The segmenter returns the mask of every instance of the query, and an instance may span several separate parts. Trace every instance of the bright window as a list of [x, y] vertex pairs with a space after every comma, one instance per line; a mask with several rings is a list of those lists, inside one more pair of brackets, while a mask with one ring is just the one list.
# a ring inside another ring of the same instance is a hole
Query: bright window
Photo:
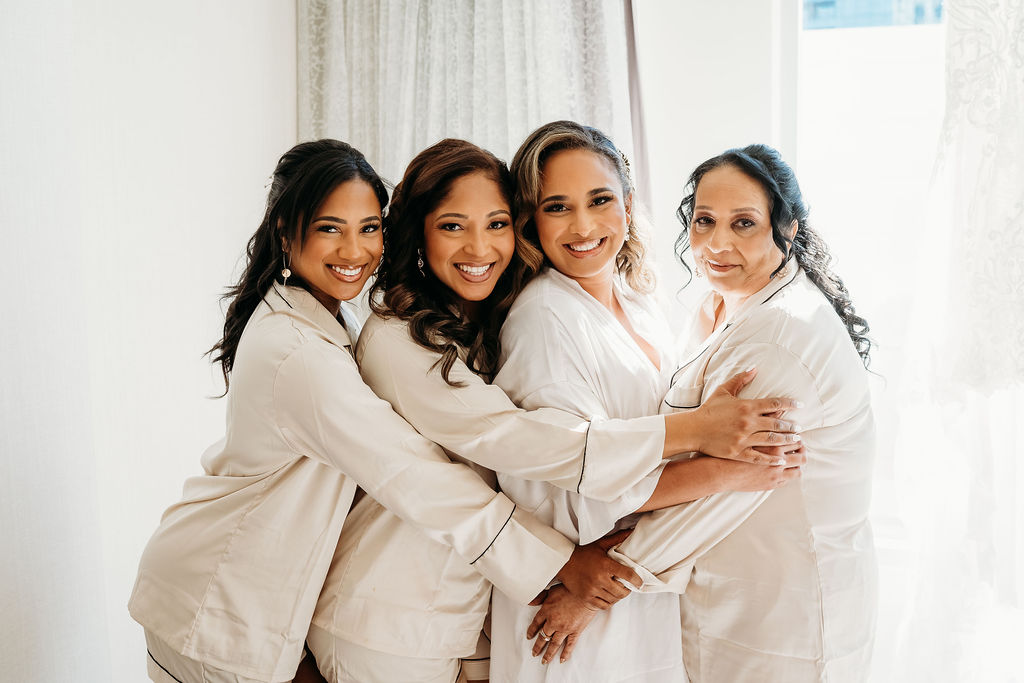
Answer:
[[803, 0], [803, 26], [805, 30], [941, 23], [943, 12], [942, 0]]

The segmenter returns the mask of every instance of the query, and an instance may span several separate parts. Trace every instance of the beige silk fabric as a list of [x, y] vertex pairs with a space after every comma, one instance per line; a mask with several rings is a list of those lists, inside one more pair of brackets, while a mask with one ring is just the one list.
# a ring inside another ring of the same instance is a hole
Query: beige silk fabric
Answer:
[[274, 284], [248, 322], [238, 347], [227, 404], [227, 436], [204, 453], [202, 475], [186, 480], [182, 500], [169, 508], [143, 554], [129, 608], [134, 619], [180, 654], [209, 665], [261, 681], [285, 680], [295, 674], [313, 612], [357, 485], [440, 544], [451, 547], [464, 563], [474, 562], [476, 572], [520, 595], [535, 595], [551, 578], [545, 570], [534, 574], [511, 565], [514, 558], [529, 557], [545, 568], [565, 561], [572, 544], [520, 511], [465, 465], [451, 462], [442, 450], [416, 432], [361, 381], [345, 327], [305, 290]]
[[844, 328], [828, 302], [798, 268], [752, 296], [682, 362], [664, 402], [667, 410], [694, 408], [734, 373], [756, 364], [758, 376], [741, 394], [745, 397], [788, 396], [805, 404], [789, 416], [801, 425], [808, 458], [801, 478], [771, 493], [726, 493], [650, 514], [612, 555], [635, 566], [646, 579], [645, 590], [682, 592], [683, 652], [687, 673], [693, 683], [789, 683], [793, 681], [863, 682], [868, 674], [877, 606], [876, 563], [868, 516], [875, 437], [866, 372]]
[[[461, 388], [446, 385], [435, 365], [439, 355], [418, 345], [410, 336], [404, 321], [370, 316], [355, 351], [364, 380], [426, 437], [443, 446], [451, 460], [468, 464], [492, 487], [495, 469], [611, 500], [619, 497], [660, 465], [664, 441], [664, 419], [659, 414], [630, 420], [586, 420], [560, 410], [520, 410], [499, 387], [486, 384], [460, 360], [452, 368], [451, 379], [465, 383]], [[532, 600], [568, 559], [573, 543], [546, 525], [532, 529], [540, 537], [545, 530], [562, 554], [540, 553], [526, 545], [503, 557], [508, 576], [521, 579], [500, 581], [481, 573], [478, 566], [431, 539], [373, 501], [365, 498], [355, 507], [344, 531], [313, 620], [317, 626], [344, 640], [400, 656], [429, 657], [465, 657], [473, 654], [490, 599], [490, 579], [514, 600], [524, 604]], [[435, 494], [455, 501], [455, 493], [440, 484], [406, 491], [410, 498]], [[633, 452], [633, 459], [620, 458], [622, 451]]]

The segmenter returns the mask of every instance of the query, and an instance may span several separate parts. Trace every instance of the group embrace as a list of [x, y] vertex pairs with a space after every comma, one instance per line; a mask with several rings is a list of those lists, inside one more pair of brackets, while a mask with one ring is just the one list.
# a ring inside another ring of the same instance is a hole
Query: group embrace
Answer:
[[[724, 152], [694, 169], [679, 205], [678, 257], [692, 250], [693, 272], [710, 286], [687, 343], [678, 345], [655, 301], [643, 232], [636, 224], [629, 163], [603, 132], [568, 120], [534, 130], [509, 166], [469, 141], [445, 139], [416, 155], [392, 195], [360, 152], [334, 139], [299, 144], [283, 155], [274, 172], [263, 221], [249, 243], [246, 270], [230, 292], [223, 337], [212, 350], [227, 383], [227, 433], [202, 456], [203, 475], [186, 480], [182, 500], [169, 508], [143, 554], [129, 609], [145, 632], [152, 681], [271, 683], [300, 679], [354, 682], [779, 683], [864, 681], [875, 628], [875, 566], [868, 514], [874, 434], [866, 369], [871, 342], [842, 282], [829, 268], [829, 249], [812, 227], [795, 175], [774, 149], [759, 144]], [[369, 317], [362, 325], [349, 305], [371, 280]]]

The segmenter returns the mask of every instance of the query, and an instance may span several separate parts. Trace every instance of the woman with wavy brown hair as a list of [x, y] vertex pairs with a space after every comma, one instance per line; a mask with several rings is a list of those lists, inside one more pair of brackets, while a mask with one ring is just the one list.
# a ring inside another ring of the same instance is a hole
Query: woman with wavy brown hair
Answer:
[[[664, 457], [685, 450], [702, 449], [734, 458], [777, 459], [778, 450], [766, 456], [752, 448], [790, 437], [790, 424], [762, 415], [778, 407], [778, 401], [740, 402], [723, 391], [713, 408], [697, 415], [592, 421], [558, 410], [525, 411], [516, 407], [500, 389], [489, 384], [499, 356], [498, 331], [513, 300], [541, 262], [537, 250], [525, 242], [513, 222], [511, 179], [505, 163], [470, 142], [448, 139], [423, 151], [411, 162], [393, 196], [385, 228], [385, 256], [371, 294], [373, 313], [364, 328], [355, 351], [363, 379], [423, 435], [442, 446], [453, 461], [469, 464], [488, 485], [495, 485], [494, 469], [549, 483], [603, 500], [616, 499], [658, 467]], [[479, 646], [492, 586], [472, 561], [466, 562], [366, 497], [351, 511], [313, 620], [308, 641], [323, 674], [331, 681], [445, 681], [486, 678], [485, 650]], [[602, 546], [578, 548], [558, 532], [538, 525], [533, 532], [550, 535], [550, 552], [510, 554], [505, 558], [509, 573], [520, 578], [520, 586], [556, 579], [595, 609], [605, 608], [629, 593], [614, 577], [639, 581], [622, 566], [609, 561]], [[524, 605], [537, 596], [521, 589], [511, 597]], [[411, 489], [403, 492], [411, 497], [446, 493]], [[532, 515], [509, 521], [527, 525]]]
[[230, 384], [226, 394], [227, 432], [202, 457], [202, 473], [185, 481], [182, 499], [168, 508], [142, 555], [128, 611], [145, 628], [149, 677], [161, 683], [276, 683], [292, 680], [304, 652], [303, 645], [336, 544], [358, 486], [474, 566], [498, 584], [521, 584], [528, 595], [545, 587], [550, 576], [504, 575], [510, 554], [528, 553], [542, 566], [562, 563], [572, 544], [552, 545], [552, 534], [464, 466], [451, 463], [439, 448], [418, 434], [362, 382], [351, 351], [359, 327], [343, 303], [358, 296], [380, 261], [387, 190], [361, 152], [335, 139], [297, 144], [280, 158], [272, 176], [264, 217], [249, 241], [245, 271], [225, 297], [230, 301], [221, 338], [211, 351]]

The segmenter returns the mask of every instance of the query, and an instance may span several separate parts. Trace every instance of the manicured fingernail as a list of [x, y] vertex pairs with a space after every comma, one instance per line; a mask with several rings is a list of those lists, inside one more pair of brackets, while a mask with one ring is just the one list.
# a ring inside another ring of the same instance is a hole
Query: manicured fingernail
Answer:
[[756, 366], [750, 366], [743, 372], [748, 373], [750, 373], [754, 371], [756, 368]]
[[[801, 441], [801, 435], [798, 433], [790, 434], [790, 441], [797, 442]], [[794, 430], [798, 432], [802, 429], [800, 426], [794, 426]]]
[[793, 404], [795, 409], [799, 409], [804, 407], [804, 403], [800, 401], [793, 401]]

